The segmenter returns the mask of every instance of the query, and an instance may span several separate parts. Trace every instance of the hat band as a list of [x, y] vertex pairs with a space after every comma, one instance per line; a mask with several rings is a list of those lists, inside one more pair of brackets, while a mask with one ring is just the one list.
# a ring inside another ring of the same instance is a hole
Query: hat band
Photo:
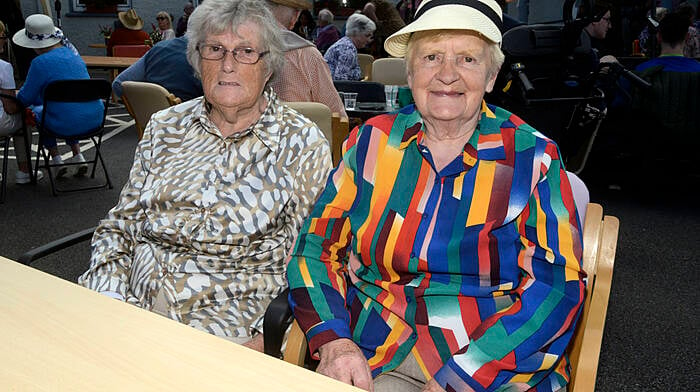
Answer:
[[34, 34], [29, 31], [25, 29], [25, 35], [31, 40], [37, 40], [39, 41], [54, 38], [62, 39], [63, 35], [60, 29], [57, 29], [54, 33], [48, 34], [38, 33], [40, 34]]
[[448, 5], [462, 5], [473, 8], [479, 11], [492, 21], [501, 32], [503, 30], [502, 25], [502, 21], [498, 14], [491, 8], [487, 5], [477, 0], [433, 0], [428, 2], [422, 7], [418, 9], [413, 19], [416, 20], [428, 10], [439, 6]]

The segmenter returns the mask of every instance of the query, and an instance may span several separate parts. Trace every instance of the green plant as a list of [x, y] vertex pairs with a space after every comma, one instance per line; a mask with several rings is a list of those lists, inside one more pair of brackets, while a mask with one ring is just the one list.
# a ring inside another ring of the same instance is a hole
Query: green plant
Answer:
[[107, 25], [99, 25], [99, 34], [105, 38], [109, 38], [111, 35], [113, 31], [112, 27]]

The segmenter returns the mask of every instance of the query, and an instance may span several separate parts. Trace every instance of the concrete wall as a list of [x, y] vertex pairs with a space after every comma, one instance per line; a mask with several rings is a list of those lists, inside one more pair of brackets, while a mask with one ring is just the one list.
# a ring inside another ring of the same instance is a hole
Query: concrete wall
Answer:
[[[72, 6], [73, 0], [61, 0], [62, 7], [61, 14], [62, 30], [82, 55], [105, 55], [105, 49], [96, 49], [87, 47], [92, 43], [105, 43], [99, 32], [99, 25], [112, 25], [117, 18], [116, 14], [87, 14], [73, 11]], [[152, 31], [151, 22], [157, 26], [155, 18], [158, 11], [166, 11], [173, 15], [173, 28], [177, 22], [177, 20], [183, 13], [182, 9], [187, 0], [131, 0], [131, 4], [137, 13], [144, 21], [144, 30], [148, 32]], [[43, 9], [40, 0], [20, 0], [24, 18], [35, 13], [42, 13]], [[53, 9], [54, 0], [48, 0], [52, 10], [52, 16], [56, 24], [56, 14]]]

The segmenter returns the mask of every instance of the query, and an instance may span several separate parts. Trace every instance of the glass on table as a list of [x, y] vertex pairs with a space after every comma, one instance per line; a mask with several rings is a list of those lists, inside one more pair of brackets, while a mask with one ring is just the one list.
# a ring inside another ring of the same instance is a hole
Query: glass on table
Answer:
[[387, 109], [390, 109], [397, 105], [396, 104], [398, 92], [398, 85], [386, 85], [384, 86], [385, 92], [385, 96]]
[[347, 93], [342, 93], [342, 94], [344, 101], [344, 105], [346, 110], [354, 110], [356, 109], [357, 99], [357, 95], [359, 94], [352, 92], [345, 92]]

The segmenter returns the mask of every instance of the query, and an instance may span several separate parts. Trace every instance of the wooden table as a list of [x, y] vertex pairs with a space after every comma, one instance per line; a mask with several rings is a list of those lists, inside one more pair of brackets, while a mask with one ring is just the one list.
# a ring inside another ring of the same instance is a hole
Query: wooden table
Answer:
[[158, 315], [110, 298], [0, 256], [0, 347], [0, 389], [12, 391], [125, 391], [148, 390], [181, 391], [230, 390], [255, 391], [360, 391], [353, 387], [195, 329]]
[[140, 58], [132, 57], [124, 57], [102, 56], [93, 56], [83, 55], [82, 58], [88, 68], [98, 68], [116, 70], [123, 70], [127, 68], [138, 60]]

